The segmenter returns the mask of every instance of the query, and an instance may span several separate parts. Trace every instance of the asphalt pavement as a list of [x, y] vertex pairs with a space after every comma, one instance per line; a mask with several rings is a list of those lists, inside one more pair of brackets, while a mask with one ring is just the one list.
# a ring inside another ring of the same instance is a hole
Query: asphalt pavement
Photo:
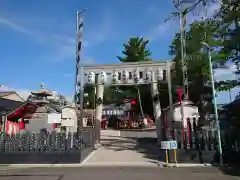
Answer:
[[86, 167], [70, 168], [64, 167], [66, 168], [38, 168], [18, 169], [0, 170], [0, 180], [54, 180], [94, 180], [98, 179], [113, 180], [144, 180], [148, 179], [155, 180], [184, 180], [188, 179], [197, 180], [232, 180], [239, 179], [239, 177], [222, 173], [221, 171], [216, 168], [174, 168], [144, 167], [91, 167], [92, 168]]

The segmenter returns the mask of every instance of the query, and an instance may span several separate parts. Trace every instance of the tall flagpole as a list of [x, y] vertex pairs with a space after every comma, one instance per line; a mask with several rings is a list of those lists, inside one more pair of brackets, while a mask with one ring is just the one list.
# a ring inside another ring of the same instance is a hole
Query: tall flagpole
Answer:
[[79, 22], [79, 12], [77, 9], [76, 14], [76, 69], [75, 80], [74, 95], [74, 102], [76, 106], [77, 102], [77, 96], [78, 92], [77, 94], [78, 88], [78, 72], [79, 70], [78, 65], [80, 58], [79, 59], [78, 48], [78, 35], [79, 27], [78, 29], [79, 24], [78, 26]]
[[184, 94], [184, 99], [188, 99], [189, 94], [188, 93], [188, 76], [187, 67], [186, 50], [186, 28], [187, 14], [184, 10], [180, 15], [180, 26], [181, 42], [181, 56], [182, 70], [183, 82], [184, 90], [183, 88]]
[[[80, 62], [80, 57], [82, 46], [82, 42], [83, 42], [82, 38], [83, 34], [83, 16], [86, 9], [84, 9], [84, 10], [80, 12], [77, 9], [76, 26], [76, 60], [76, 66], [75, 83], [75, 90], [74, 94], [75, 96], [74, 101], [76, 105], [77, 103], [77, 96], [79, 92], [79, 90], [81, 91], [83, 88], [83, 82], [82, 62]], [[81, 88], [79, 89], [78, 81], [79, 69], [80, 68], [81, 78], [80, 83]], [[83, 100], [83, 93], [80, 92], [81, 98], [80, 96], [80, 102], [84, 101]], [[80, 103], [80, 106], [82, 106], [83, 103]], [[82, 107], [80, 107], [81, 108], [82, 110]]]
[[[84, 9], [84, 10], [80, 12], [77, 9], [76, 26], [76, 34], [77, 32], [76, 39], [76, 66], [75, 85], [75, 99], [74, 97], [75, 106], [77, 105], [79, 98], [79, 97], [76, 96], [80, 93], [80, 110], [81, 110], [80, 117], [80, 122], [77, 123], [77, 132], [78, 132], [80, 127], [81, 127], [82, 122], [83, 114], [84, 88], [84, 79], [83, 64], [80, 59], [80, 58], [82, 47], [83, 38], [82, 40], [83, 32], [83, 16], [86, 9]], [[81, 68], [80, 71], [80, 89], [79, 87], [78, 76], [79, 78], [79, 68]]]

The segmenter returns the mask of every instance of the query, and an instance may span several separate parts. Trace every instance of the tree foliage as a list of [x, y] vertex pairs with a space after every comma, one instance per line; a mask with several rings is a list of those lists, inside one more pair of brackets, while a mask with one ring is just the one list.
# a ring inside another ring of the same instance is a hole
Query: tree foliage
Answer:
[[[188, 77], [191, 84], [191, 89], [202, 90], [203, 85], [209, 78], [209, 64], [208, 55], [206, 51], [204, 51], [203, 47], [202, 42], [205, 42], [214, 49], [222, 45], [222, 41], [218, 38], [219, 30], [218, 21], [210, 19], [203, 21], [196, 21], [192, 23], [189, 27], [189, 29], [186, 33], [186, 56], [185, 61], [187, 61], [188, 67]], [[181, 34], [177, 33], [172, 41], [172, 43], [170, 46], [169, 54], [173, 56], [173, 60], [176, 64], [175, 74], [173, 75], [175, 83], [179, 83], [181, 86], [182, 78], [182, 71], [181, 66], [182, 68], [181, 57], [181, 48], [180, 35]], [[226, 61], [221, 58], [219, 53], [216, 50], [212, 55], [212, 60], [216, 62], [217, 61]], [[201, 94], [200, 91], [197, 92]]]
[[[196, 95], [204, 93], [203, 82], [208, 80], [209, 74], [208, 60], [206, 52], [202, 51], [202, 41], [206, 42], [212, 49], [212, 62], [218, 62], [222, 65], [228, 61], [232, 61], [236, 63], [239, 73], [240, 53], [240, 0], [176, 0], [173, 5], [177, 8], [176, 12], [172, 12], [172, 16], [178, 19], [181, 13], [193, 13], [197, 12], [202, 15], [202, 11], [206, 11], [214, 4], [221, 7], [214, 12], [214, 16], [208, 19], [204, 18], [200, 21], [195, 21], [190, 25], [186, 35], [187, 52], [188, 72], [190, 83], [189, 91], [193, 93], [191, 98], [196, 98]], [[173, 60], [177, 63], [177, 67], [174, 78], [175, 78], [175, 82], [181, 83], [181, 69], [180, 34], [177, 33], [171, 44], [169, 54], [173, 55]], [[231, 100], [231, 89], [237, 85], [231, 81], [218, 82], [217, 89], [219, 91], [228, 91]], [[193, 92], [197, 92], [194, 96]], [[202, 101], [199, 97], [198, 100]]]
[[150, 55], [151, 57], [151, 53], [152, 54], [148, 48], [147, 50], [147, 46], [149, 42], [149, 40], [144, 40], [143, 37], [133, 37], [131, 38], [130, 38], [127, 44], [123, 44], [123, 49], [122, 54], [124, 55], [123, 57], [119, 56], [116, 57], [122, 62], [130, 62], [147, 61], [151, 61]]

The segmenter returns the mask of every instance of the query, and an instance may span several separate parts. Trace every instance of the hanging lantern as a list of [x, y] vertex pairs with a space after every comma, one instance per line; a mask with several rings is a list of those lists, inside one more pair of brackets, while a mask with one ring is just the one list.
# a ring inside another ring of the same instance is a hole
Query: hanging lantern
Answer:
[[95, 73], [94, 72], [90, 72], [88, 75], [87, 82], [89, 84], [95, 84]]
[[128, 71], [124, 69], [122, 73], [122, 81], [125, 83], [127, 83], [129, 78], [129, 72]]
[[156, 74], [156, 80], [159, 81], [163, 80], [163, 70], [160, 68], [158, 68]]
[[103, 117], [104, 116], [106, 115], [106, 111], [104, 109], [102, 112]]
[[112, 76], [112, 84], [116, 84], [118, 79], [118, 73], [114, 70], [116, 69], [113, 69]]
[[102, 71], [99, 75], [98, 78], [98, 82], [99, 84], [103, 84], [106, 83], [107, 79], [107, 75], [106, 72]]
[[137, 83], [138, 83], [139, 79], [140, 79], [139, 70], [137, 67], [134, 72], [134, 82]]
[[151, 71], [149, 71], [146, 67], [144, 74], [144, 79], [148, 84], [151, 80]]
[[110, 110], [110, 114], [108, 115], [112, 116], [113, 114], [113, 110]]

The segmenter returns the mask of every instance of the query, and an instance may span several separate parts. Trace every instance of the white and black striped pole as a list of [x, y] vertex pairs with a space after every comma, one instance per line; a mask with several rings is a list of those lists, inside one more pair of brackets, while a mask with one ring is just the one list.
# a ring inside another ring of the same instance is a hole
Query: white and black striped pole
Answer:
[[80, 63], [80, 56], [82, 48], [83, 38], [82, 40], [83, 32], [83, 20], [84, 14], [86, 10], [85, 8], [84, 10], [80, 12], [77, 9], [76, 27], [77, 34], [76, 41], [76, 67], [75, 84], [75, 104], [77, 104], [77, 94], [79, 93], [78, 80], [79, 72], [79, 68], [81, 68], [80, 71], [80, 91], [80, 107], [82, 110], [83, 106], [83, 95], [84, 97], [83, 88], [84, 83], [83, 66], [81, 61]]
[[[80, 12], [77, 9], [76, 26], [76, 47], [76, 66], [75, 85], [75, 94], [74, 92], [75, 97], [74, 101], [75, 105], [77, 104], [79, 99], [78, 98], [77, 96], [80, 92], [80, 109], [81, 111], [80, 116], [80, 120], [77, 124], [77, 129], [79, 128], [81, 123], [82, 123], [83, 115], [84, 96], [84, 78], [83, 65], [81, 61], [80, 60], [80, 56], [82, 48], [83, 38], [82, 40], [83, 32], [83, 19], [86, 9], [84, 9], [84, 10]], [[81, 68], [80, 71], [80, 89], [79, 86], [78, 77], [79, 75], [79, 67]]]

